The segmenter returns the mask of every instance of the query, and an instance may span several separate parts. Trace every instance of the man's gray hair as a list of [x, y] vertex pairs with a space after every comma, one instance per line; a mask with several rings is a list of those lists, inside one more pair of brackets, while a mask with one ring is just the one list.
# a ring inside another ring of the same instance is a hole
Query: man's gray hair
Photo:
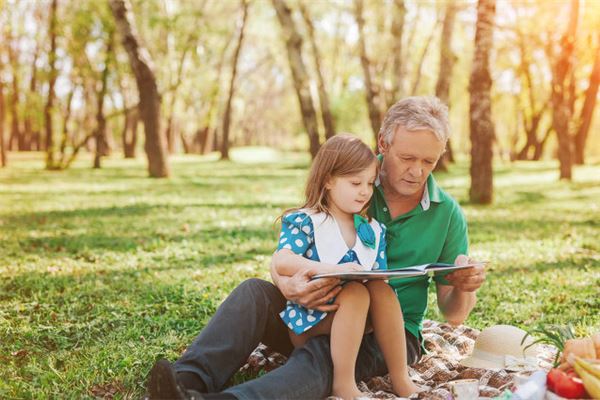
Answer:
[[431, 131], [442, 142], [446, 144], [450, 135], [450, 130], [448, 118], [448, 107], [436, 97], [432, 96], [415, 96], [405, 98], [397, 102], [389, 108], [384, 118], [379, 134], [387, 144], [391, 144], [393, 140], [397, 127], [400, 126], [409, 131], [424, 130]]

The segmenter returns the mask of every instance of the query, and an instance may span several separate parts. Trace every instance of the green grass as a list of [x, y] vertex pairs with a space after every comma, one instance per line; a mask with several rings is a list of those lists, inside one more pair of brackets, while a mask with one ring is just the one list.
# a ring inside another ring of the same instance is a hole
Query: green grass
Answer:
[[[0, 398], [66, 398], [97, 397], [140, 398], [151, 363], [158, 357], [176, 358], [204, 325], [227, 294], [241, 281], [252, 276], [268, 279], [268, 259], [275, 246], [276, 228], [272, 222], [284, 208], [300, 204], [308, 159], [303, 155], [254, 150], [234, 153], [238, 162], [219, 162], [212, 157], [180, 156], [171, 159], [173, 178], [160, 180], [146, 178], [145, 160], [106, 159], [102, 170], [89, 170], [90, 160], [82, 158], [69, 172], [44, 172], [41, 155], [11, 155], [11, 165], [0, 174]], [[580, 336], [600, 328], [600, 164], [576, 168], [574, 183], [558, 182], [557, 164], [549, 162], [496, 165], [496, 205], [485, 207], [467, 204], [468, 165], [453, 166], [450, 173], [437, 175], [442, 186], [462, 203], [469, 223], [472, 256], [492, 261], [487, 283], [479, 293], [479, 302], [466, 324], [479, 328], [504, 322], [527, 328], [539, 323], [572, 323]], [[433, 306], [428, 318], [440, 319]]]

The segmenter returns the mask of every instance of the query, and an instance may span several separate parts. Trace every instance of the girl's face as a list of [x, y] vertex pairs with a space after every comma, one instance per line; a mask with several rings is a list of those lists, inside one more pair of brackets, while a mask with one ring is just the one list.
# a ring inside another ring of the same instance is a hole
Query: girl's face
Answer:
[[327, 194], [332, 213], [340, 212], [346, 214], [357, 214], [361, 212], [373, 194], [373, 186], [376, 179], [377, 167], [376, 160], [368, 168], [358, 173], [351, 175], [339, 177], [335, 177], [329, 180], [326, 185]]

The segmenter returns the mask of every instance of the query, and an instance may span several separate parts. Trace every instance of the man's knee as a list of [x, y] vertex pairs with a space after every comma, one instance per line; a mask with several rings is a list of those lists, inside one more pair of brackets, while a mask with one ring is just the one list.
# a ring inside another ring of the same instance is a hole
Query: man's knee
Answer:
[[270, 282], [256, 278], [250, 278], [239, 284], [230, 295], [236, 298], [241, 298], [243, 303], [253, 307], [257, 307], [265, 310], [270, 307], [274, 310], [279, 310], [284, 308], [285, 304], [285, 299], [277, 287]]
[[251, 296], [261, 295], [265, 295], [269, 297], [279, 294], [277, 287], [270, 282], [257, 278], [251, 278], [244, 281], [238, 285], [234, 291], [238, 291]]

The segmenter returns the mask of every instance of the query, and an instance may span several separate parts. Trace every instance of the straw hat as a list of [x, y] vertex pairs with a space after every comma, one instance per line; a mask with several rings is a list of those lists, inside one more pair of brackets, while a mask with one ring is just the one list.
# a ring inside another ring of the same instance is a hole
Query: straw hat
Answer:
[[536, 356], [537, 352], [536, 346], [529, 347], [526, 351], [524, 348], [533, 343], [533, 339], [529, 336], [521, 346], [521, 342], [526, 334], [525, 331], [514, 326], [508, 325], [494, 325], [483, 330], [475, 341], [473, 351], [471, 355], [460, 361], [460, 364], [469, 367], [489, 369], [507, 369], [520, 370], [527, 369], [528, 366], [534, 368], [537, 364]]

